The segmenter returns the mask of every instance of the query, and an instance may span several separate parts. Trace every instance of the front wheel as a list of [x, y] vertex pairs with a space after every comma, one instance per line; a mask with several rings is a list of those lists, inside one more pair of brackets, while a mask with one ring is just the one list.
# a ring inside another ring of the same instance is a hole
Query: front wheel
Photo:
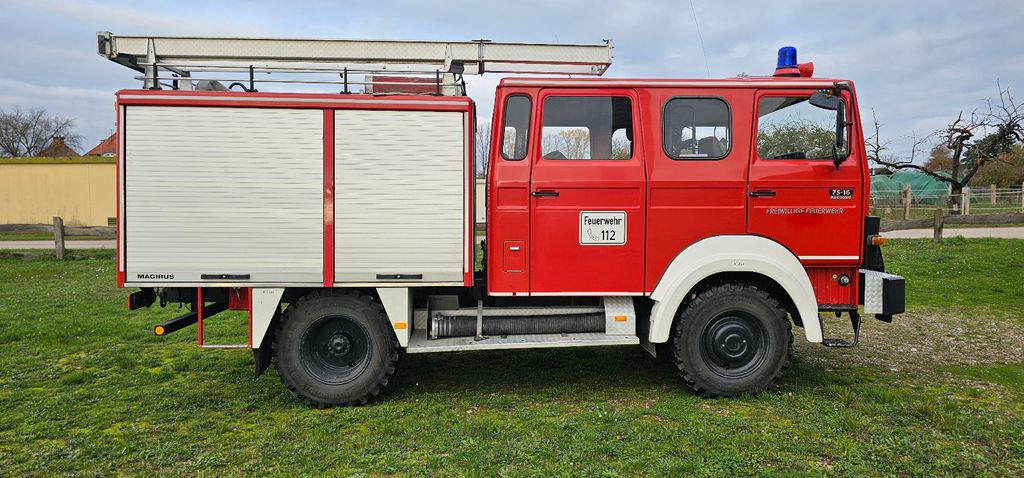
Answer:
[[752, 285], [739, 283], [723, 283], [704, 290], [682, 308], [674, 328], [673, 355], [680, 375], [691, 389], [705, 396], [721, 396], [732, 397], [747, 393], [754, 394], [773, 388], [791, 359], [793, 336], [787, 314], [770, 295]]
[[356, 405], [365, 403], [380, 393], [395, 370], [399, 354], [399, 346], [380, 304], [369, 297], [350, 293], [314, 291], [290, 306], [283, 315], [279, 331], [275, 336], [275, 347], [276, 368], [282, 382], [295, 396], [311, 406], [320, 407]]

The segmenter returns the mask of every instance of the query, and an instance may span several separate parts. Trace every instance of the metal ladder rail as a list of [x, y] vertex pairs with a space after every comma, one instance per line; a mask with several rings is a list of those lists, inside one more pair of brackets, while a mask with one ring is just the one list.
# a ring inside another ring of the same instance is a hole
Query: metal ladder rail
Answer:
[[[608, 39], [602, 44], [502, 43], [485, 40], [453, 42], [431, 41], [308, 39], [145, 36], [120, 36], [107, 32], [97, 32], [98, 54], [142, 73], [145, 88], [159, 89], [162, 80], [176, 81], [198, 72], [248, 72], [251, 89], [255, 73], [320, 73], [343, 74], [343, 82], [349, 83], [348, 73], [422, 74], [453, 75], [493, 73], [524, 73], [601, 76], [607, 69], [612, 61], [612, 43]], [[309, 80], [275, 80], [267, 82], [290, 82], [323, 83]], [[162, 69], [176, 76], [162, 76], [157, 72]], [[235, 79], [222, 78], [214, 81], [231, 81]]]

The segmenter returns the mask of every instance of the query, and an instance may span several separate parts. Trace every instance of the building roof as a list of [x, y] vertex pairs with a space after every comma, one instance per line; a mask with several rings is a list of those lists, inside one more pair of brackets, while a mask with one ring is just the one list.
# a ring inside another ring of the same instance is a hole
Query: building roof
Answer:
[[114, 156], [116, 153], [116, 133], [111, 135], [102, 141], [92, 149], [85, 153], [85, 156]]
[[79, 156], [79, 153], [66, 144], [63, 137], [59, 136], [54, 136], [49, 146], [43, 149], [37, 156], [42, 157], [56, 157]]

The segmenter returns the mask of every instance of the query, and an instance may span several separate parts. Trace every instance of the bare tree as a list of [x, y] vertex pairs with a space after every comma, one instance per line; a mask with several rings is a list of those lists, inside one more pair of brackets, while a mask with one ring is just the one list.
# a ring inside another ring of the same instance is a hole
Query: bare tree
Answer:
[[557, 153], [567, 159], [590, 159], [591, 155], [590, 146], [590, 135], [588, 130], [584, 128], [567, 127], [563, 128], [552, 128], [551, 132], [546, 131], [542, 137], [542, 151], [545, 157], [552, 153]]
[[[951, 184], [953, 195], [960, 194], [979, 170], [988, 163], [995, 161], [1005, 162], [1005, 156], [1015, 144], [1024, 141], [1024, 105], [1017, 105], [1008, 88], [1004, 89], [997, 81], [998, 101], [986, 100], [984, 110], [976, 111], [965, 117], [963, 112], [945, 128], [922, 138], [914, 137], [910, 157], [902, 160], [883, 155], [888, 143], [880, 139], [881, 125], [873, 112], [874, 134], [866, 140], [869, 159], [880, 165], [896, 169], [912, 169], [920, 171], [940, 181]], [[916, 164], [917, 155], [933, 137], [939, 138], [942, 146], [949, 150], [951, 161], [949, 171], [939, 171], [934, 164]]]
[[4, 110], [0, 107], [0, 155], [9, 157], [36, 156], [50, 144], [54, 137], [63, 137], [65, 144], [74, 148], [81, 147], [82, 136], [74, 132], [74, 120], [57, 114], [51, 114], [40, 108], [32, 108], [28, 110], [22, 110], [19, 106], [11, 110]]
[[477, 125], [474, 142], [476, 158], [477, 163], [480, 167], [477, 172], [478, 176], [485, 176], [487, 171], [490, 150], [491, 134], [491, 122], [482, 122]]
[[613, 135], [611, 148], [612, 152], [611, 157], [613, 159], [630, 159], [632, 152], [632, 143], [624, 136]]

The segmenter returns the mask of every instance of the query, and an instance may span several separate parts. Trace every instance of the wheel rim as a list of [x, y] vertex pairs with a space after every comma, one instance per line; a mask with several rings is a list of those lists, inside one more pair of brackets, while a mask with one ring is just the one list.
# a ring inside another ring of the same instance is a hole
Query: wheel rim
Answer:
[[751, 314], [741, 311], [727, 311], [713, 318], [703, 329], [700, 351], [702, 360], [713, 373], [725, 378], [741, 378], [751, 374], [764, 362], [768, 354], [768, 336], [767, 331], [758, 319]]
[[338, 385], [350, 382], [359, 376], [368, 367], [372, 353], [372, 346], [368, 332], [362, 325], [347, 317], [341, 316], [328, 316], [320, 319], [311, 324], [302, 334], [300, 352], [302, 365], [307, 372], [319, 382], [330, 385]]

